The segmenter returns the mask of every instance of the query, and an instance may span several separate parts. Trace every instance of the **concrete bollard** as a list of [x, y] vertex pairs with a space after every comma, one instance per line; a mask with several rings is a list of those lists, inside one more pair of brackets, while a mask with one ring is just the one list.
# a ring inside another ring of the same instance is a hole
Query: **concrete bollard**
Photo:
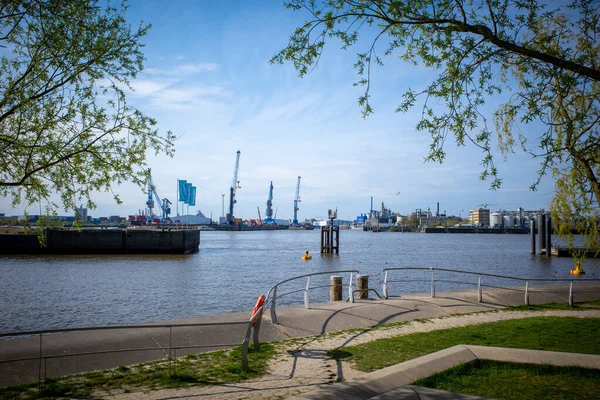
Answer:
[[358, 296], [356, 296], [360, 299], [364, 299], [368, 298], [368, 275], [357, 275], [356, 278], [356, 288], [358, 291]]
[[331, 276], [330, 279], [330, 301], [341, 301], [342, 299], [342, 277], [340, 276]]

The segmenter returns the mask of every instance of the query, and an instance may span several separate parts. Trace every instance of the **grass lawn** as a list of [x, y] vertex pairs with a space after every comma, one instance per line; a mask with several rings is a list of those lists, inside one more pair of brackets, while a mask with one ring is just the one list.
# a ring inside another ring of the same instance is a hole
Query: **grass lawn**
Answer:
[[100, 392], [116, 389], [128, 391], [132, 389], [148, 389], [182, 387], [190, 385], [206, 385], [238, 382], [264, 374], [268, 360], [275, 355], [274, 346], [268, 343], [262, 343], [258, 352], [251, 345], [248, 353], [249, 371], [243, 372], [241, 366], [241, 347], [239, 346], [229, 351], [217, 351], [199, 354], [189, 354], [180, 358], [169, 360], [162, 360], [139, 364], [130, 367], [122, 366], [115, 369], [90, 372], [53, 379], [47, 379], [42, 386], [42, 394], [40, 395], [37, 382], [4, 388], [0, 388], [0, 399], [28, 399], [66, 397], [70, 398], [79, 397], [88, 397], [96, 391]]
[[600, 318], [548, 317], [535, 317], [522, 319], [502, 321], [400, 336], [375, 341], [354, 346], [345, 347], [331, 350], [328, 354], [335, 359], [350, 360], [356, 369], [367, 372], [379, 369], [460, 344], [518, 348], [590, 354], [600, 354], [600, 341], [597, 336], [600, 331]]
[[487, 360], [478, 360], [445, 371], [417, 381], [414, 385], [454, 392], [497, 399], [591, 399], [600, 397], [600, 370], [571, 367], [557, 367], [546, 365], [514, 364], [501, 363]]

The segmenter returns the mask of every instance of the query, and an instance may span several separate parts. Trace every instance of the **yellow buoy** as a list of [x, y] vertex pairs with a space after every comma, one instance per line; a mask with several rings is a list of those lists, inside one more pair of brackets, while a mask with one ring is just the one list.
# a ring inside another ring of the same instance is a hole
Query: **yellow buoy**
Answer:
[[312, 259], [312, 256], [309, 255], [309, 251], [307, 249], [305, 255], [302, 256], [302, 260], [308, 260]]
[[576, 268], [570, 270], [570, 273], [574, 275], [578, 275], [585, 274], [585, 270], [584, 272], [580, 267], [580, 262], [577, 262], [576, 264]]

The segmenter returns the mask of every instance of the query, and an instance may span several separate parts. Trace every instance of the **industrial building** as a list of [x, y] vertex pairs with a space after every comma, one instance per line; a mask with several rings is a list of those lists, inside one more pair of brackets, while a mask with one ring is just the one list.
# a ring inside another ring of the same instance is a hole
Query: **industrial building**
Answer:
[[477, 208], [479, 209], [469, 211], [469, 221], [472, 225], [486, 227], [490, 226], [490, 210], [485, 208]]

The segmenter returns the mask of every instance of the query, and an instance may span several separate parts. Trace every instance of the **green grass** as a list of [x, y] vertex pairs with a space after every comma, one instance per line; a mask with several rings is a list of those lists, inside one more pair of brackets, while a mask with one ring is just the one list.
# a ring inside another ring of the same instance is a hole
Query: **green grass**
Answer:
[[413, 334], [378, 340], [358, 345], [329, 350], [328, 355], [336, 359], [350, 360], [358, 370], [368, 372], [412, 359], [460, 344], [465, 344], [580, 353], [591, 354], [600, 354], [600, 341], [597, 336], [600, 331], [600, 318], [549, 317], [535, 317], [523, 319], [502, 321]]
[[204, 385], [228, 383], [234, 383], [265, 374], [268, 360], [275, 355], [274, 347], [268, 343], [262, 343], [257, 351], [251, 345], [248, 354], [249, 372], [242, 371], [241, 360], [241, 347], [239, 346], [229, 351], [217, 351], [199, 354], [189, 354], [181, 358], [156, 361], [129, 366], [122, 366], [109, 370], [90, 372], [53, 379], [48, 379], [43, 382], [41, 395], [38, 391], [38, 382], [4, 388], [0, 388], [0, 399], [26, 399], [68, 397], [88, 397], [95, 392], [103, 392], [115, 389], [129, 391], [133, 388], [142, 389], [170, 388], [194, 385]]
[[592, 301], [588, 302], [580, 303], [574, 303], [573, 307], [566, 303], [549, 303], [534, 305], [530, 305], [510, 306], [502, 310], [513, 311], [532, 311], [555, 310], [580, 310], [595, 309], [600, 307], [600, 301]]
[[571, 367], [558, 367], [546, 365], [518, 364], [510, 364], [484, 360], [478, 360], [445, 371], [417, 381], [413, 385], [472, 395], [498, 399], [590, 399], [600, 397], [600, 370]]

